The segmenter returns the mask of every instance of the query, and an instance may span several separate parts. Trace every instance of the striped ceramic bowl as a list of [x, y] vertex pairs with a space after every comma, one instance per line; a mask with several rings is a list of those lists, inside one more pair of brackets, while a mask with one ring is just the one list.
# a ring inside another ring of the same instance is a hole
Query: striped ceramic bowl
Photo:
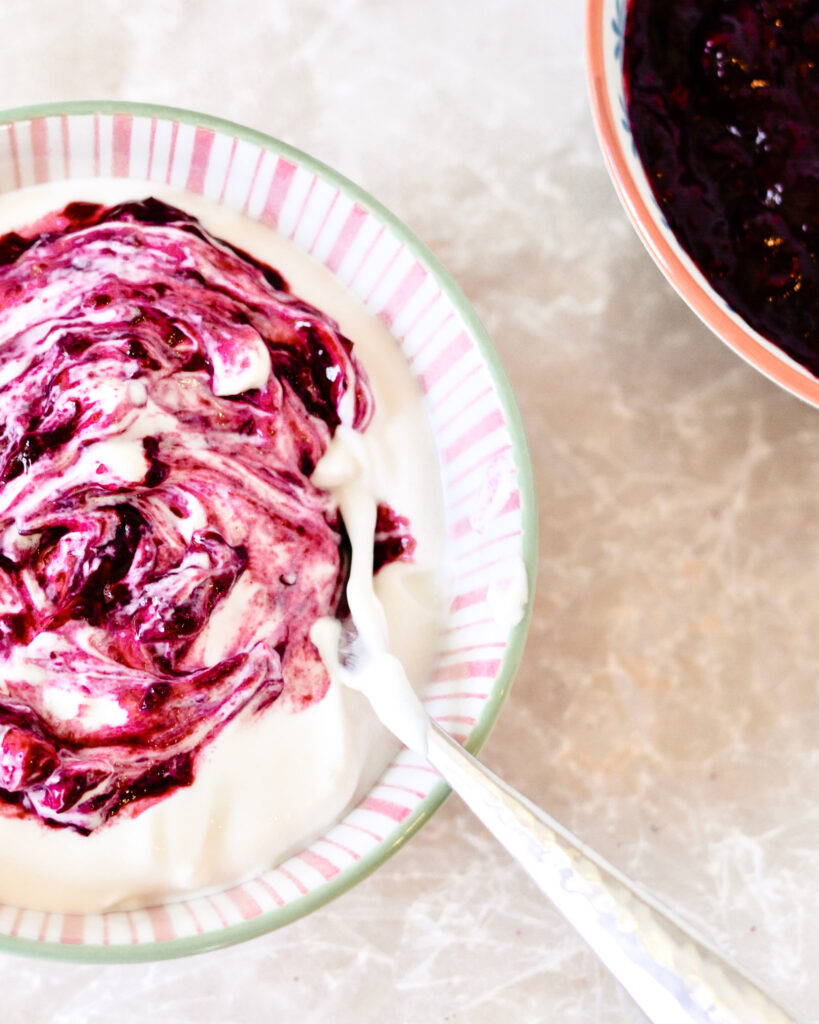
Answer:
[[633, 145], [626, 104], [623, 74], [623, 46], [628, 0], [587, 0], [586, 63], [589, 92], [598, 135], [612, 180], [629, 217], [646, 247], [670, 283], [691, 308], [716, 335], [750, 364], [787, 390], [813, 405], [819, 406], [819, 380], [752, 328], [727, 305], [679, 244], [664, 218]]
[[[389, 327], [421, 387], [438, 454], [450, 548], [456, 568], [452, 600], [441, 632], [438, 656], [424, 695], [430, 714], [472, 750], [478, 749], [494, 723], [519, 660], [530, 613], [536, 561], [536, 520], [532, 475], [525, 438], [509, 384], [482, 325], [448, 274], [406, 227], [359, 188], [322, 164], [274, 139], [231, 123], [181, 110], [120, 103], [83, 103], [22, 109], [0, 114], [0, 192], [12, 191], [36, 183], [93, 177], [134, 179], [169, 184], [206, 197], [270, 226], [325, 266]], [[417, 830], [444, 799], [449, 790], [422, 759], [404, 749], [367, 796], [330, 831], [277, 868], [224, 892], [135, 911], [80, 915], [42, 912], [0, 905], [0, 948], [66, 959], [101, 961], [148, 960], [188, 954], [240, 941], [288, 923], [325, 903], [368, 875]], [[492, 589], [519, 586], [523, 570], [529, 578], [529, 599], [523, 621], [511, 626], [499, 624], [488, 606]]]

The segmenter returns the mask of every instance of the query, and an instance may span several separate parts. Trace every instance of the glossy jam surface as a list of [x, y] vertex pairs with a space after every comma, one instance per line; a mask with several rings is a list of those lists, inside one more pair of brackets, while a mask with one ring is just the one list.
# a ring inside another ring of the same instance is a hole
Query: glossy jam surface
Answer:
[[[151, 198], [110, 207], [76, 202], [23, 232], [0, 238], [0, 702], [0, 809], [88, 833], [125, 808], [136, 811], [194, 779], [198, 754], [235, 716], [256, 714], [277, 700], [291, 701], [294, 711], [322, 699], [329, 681], [308, 635], [315, 618], [336, 612], [347, 570], [343, 526], [329, 496], [309, 478], [339, 423], [362, 430], [372, 416], [372, 394], [350, 343], [329, 318], [291, 294], [278, 272], [207, 234], [193, 217]], [[379, 512], [375, 567], [413, 553], [408, 522], [385, 507]]]
[[819, 204], [819, 7], [810, 0], [630, 0], [627, 18], [624, 63], [627, 103], [634, 141], [661, 209], [681, 244], [728, 304], [754, 328], [815, 374], [819, 376]]

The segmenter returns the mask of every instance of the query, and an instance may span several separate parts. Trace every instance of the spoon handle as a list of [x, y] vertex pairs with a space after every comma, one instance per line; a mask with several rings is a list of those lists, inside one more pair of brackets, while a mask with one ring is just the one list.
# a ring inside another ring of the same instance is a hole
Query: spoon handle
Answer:
[[486, 769], [435, 723], [430, 723], [427, 739], [427, 758], [490, 830], [600, 958], [653, 1023], [670, 1024], [795, 1024], [792, 1018], [737, 969], [729, 964], [649, 897], [546, 814]]

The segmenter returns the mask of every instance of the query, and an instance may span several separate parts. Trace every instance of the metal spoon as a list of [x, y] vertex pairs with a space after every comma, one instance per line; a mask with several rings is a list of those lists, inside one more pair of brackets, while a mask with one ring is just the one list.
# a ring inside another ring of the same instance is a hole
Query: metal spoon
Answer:
[[358, 452], [348, 475], [341, 475], [334, 489], [353, 550], [347, 593], [350, 619], [344, 626], [335, 619], [321, 619], [310, 634], [332, 676], [366, 694], [379, 718], [405, 745], [423, 755], [476, 814], [590, 946], [654, 1024], [784, 1024], [795, 1021], [760, 988], [654, 900], [545, 813], [489, 771], [428, 717], [397, 658], [388, 651], [388, 633], [384, 610], [373, 589], [372, 563], [376, 510], [363, 454]]

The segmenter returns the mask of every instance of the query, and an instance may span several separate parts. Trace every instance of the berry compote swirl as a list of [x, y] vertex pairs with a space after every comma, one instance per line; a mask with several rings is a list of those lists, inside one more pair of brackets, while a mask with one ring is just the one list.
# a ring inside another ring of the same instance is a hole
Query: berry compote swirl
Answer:
[[[311, 474], [340, 423], [362, 431], [372, 415], [372, 397], [364, 372], [336, 323], [292, 294], [278, 272], [209, 234], [191, 216], [154, 198], [111, 207], [76, 202], [21, 232], [0, 238], [0, 811], [89, 834], [117, 813], [135, 813], [194, 778], [198, 755], [236, 715], [258, 713], [280, 698], [292, 702], [294, 712], [323, 698], [329, 680], [308, 635], [315, 619], [338, 611], [347, 567], [344, 531], [330, 495], [311, 484]], [[412, 554], [406, 521], [383, 508], [379, 516], [382, 563]]]

